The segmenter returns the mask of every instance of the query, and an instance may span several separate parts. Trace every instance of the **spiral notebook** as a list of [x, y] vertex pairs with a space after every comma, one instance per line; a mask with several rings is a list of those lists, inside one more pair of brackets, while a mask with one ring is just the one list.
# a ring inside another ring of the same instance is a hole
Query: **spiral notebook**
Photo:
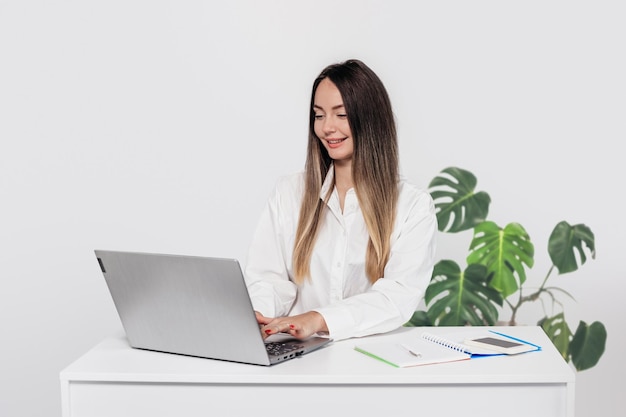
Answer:
[[355, 346], [356, 350], [366, 355], [395, 367], [401, 368], [457, 361], [467, 360], [471, 358], [471, 355], [464, 352], [448, 348], [425, 339], [413, 338], [410, 340], [396, 342], [375, 342], [359, 344]]
[[436, 335], [428, 332], [423, 332], [418, 336], [406, 337], [390, 342], [382, 342], [360, 343], [355, 346], [355, 350], [393, 366], [400, 368], [450, 362], [460, 361], [478, 357], [508, 355], [504, 351], [498, 350], [497, 346], [488, 348], [478, 344], [473, 345], [472, 341], [486, 338], [504, 341], [515, 341], [517, 345], [522, 345], [524, 349], [518, 348], [516, 353], [540, 350], [540, 346], [504, 334], [492, 331], [477, 331], [473, 333], [462, 332], [457, 334]]

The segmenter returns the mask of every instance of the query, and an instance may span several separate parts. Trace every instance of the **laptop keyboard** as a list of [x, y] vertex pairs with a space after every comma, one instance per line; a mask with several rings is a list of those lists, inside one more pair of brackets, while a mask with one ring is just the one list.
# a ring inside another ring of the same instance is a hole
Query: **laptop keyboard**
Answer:
[[278, 342], [270, 342], [265, 345], [267, 350], [270, 355], [283, 355], [290, 352], [303, 348], [304, 345], [291, 342], [292, 343]]

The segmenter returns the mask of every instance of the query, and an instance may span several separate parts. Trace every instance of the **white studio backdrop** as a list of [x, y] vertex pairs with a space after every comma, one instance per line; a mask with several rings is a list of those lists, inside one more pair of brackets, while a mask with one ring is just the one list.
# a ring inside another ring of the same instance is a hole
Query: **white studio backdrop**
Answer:
[[[626, 135], [624, 116], [626, 108], [625, 6], [619, 1], [471, 1], [323, 1], [310, 2], [241, 0], [217, 2], [128, 0], [103, 2], [0, 0], [0, 280], [0, 321], [3, 333], [0, 349], [0, 416], [60, 416], [59, 371], [102, 339], [122, 329], [92, 251], [97, 248], [232, 257], [245, 261], [248, 243], [265, 200], [278, 176], [303, 168], [310, 89], [313, 79], [326, 64], [358, 57], [378, 73], [389, 90], [398, 122], [403, 174], [422, 187], [448, 165], [468, 169], [478, 176], [478, 188], [492, 195], [490, 218], [502, 226], [515, 220], [525, 226], [536, 246], [536, 264], [528, 278], [538, 284], [548, 270], [547, 238], [560, 220], [587, 224], [596, 234], [597, 257], [569, 277], [552, 278], [576, 297], [566, 312], [574, 327], [579, 319], [605, 322], [609, 336], [607, 350], [598, 367], [577, 374], [576, 409], [579, 416], [619, 413], [620, 386], [608, 382], [626, 371], [618, 351], [626, 344], [620, 319], [624, 316], [624, 270], [620, 248], [625, 228], [621, 220], [621, 187], [625, 169], [617, 150]], [[463, 259], [470, 237], [440, 236], [440, 257]], [[538, 304], [520, 319], [534, 320]]]

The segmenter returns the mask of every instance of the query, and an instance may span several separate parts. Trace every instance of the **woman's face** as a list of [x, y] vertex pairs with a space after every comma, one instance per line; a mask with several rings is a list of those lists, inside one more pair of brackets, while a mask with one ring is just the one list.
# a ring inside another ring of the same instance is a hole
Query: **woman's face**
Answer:
[[350, 162], [353, 154], [354, 145], [347, 117], [340, 92], [332, 81], [326, 78], [319, 83], [314, 96], [314, 103], [313, 108], [315, 116], [314, 125], [314, 131], [326, 149], [331, 159], [337, 162]]

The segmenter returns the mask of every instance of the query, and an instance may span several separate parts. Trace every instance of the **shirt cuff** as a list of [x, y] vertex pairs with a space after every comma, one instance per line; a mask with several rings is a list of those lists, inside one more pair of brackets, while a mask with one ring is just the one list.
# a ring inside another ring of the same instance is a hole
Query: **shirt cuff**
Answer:
[[340, 340], [352, 337], [352, 334], [356, 325], [354, 318], [352, 316], [350, 309], [342, 306], [326, 306], [328, 307], [319, 308], [314, 310], [321, 314], [325, 321], [328, 329], [328, 336], [334, 340]]

